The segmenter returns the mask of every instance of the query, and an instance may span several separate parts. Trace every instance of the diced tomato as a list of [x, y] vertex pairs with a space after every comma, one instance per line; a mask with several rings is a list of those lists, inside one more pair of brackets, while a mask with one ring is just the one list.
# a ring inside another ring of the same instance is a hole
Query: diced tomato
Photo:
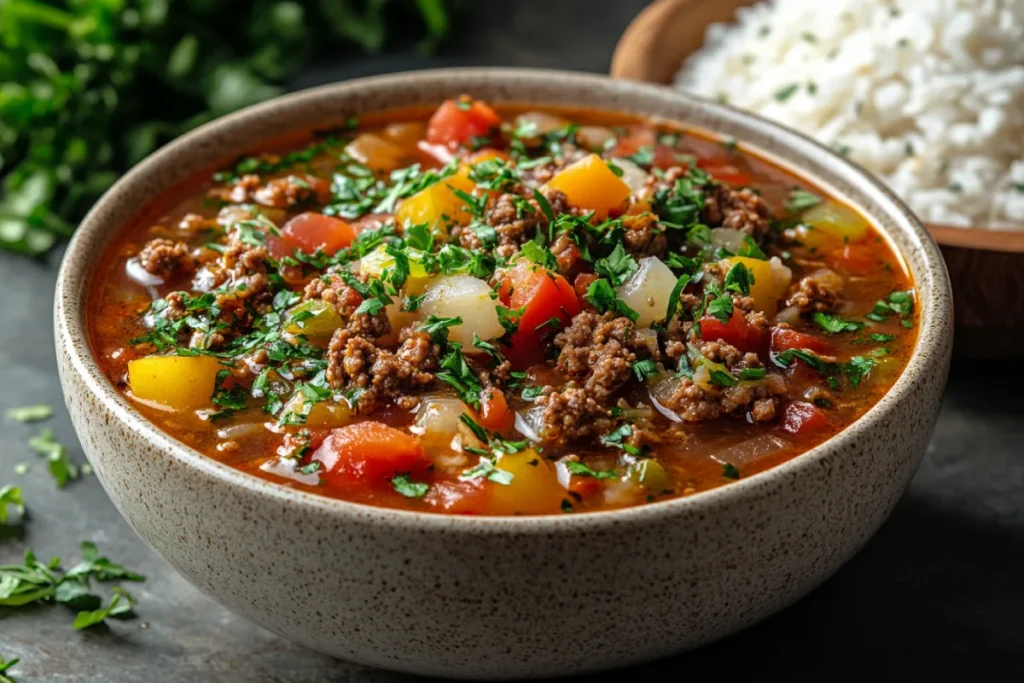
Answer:
[[500, 282], [499, 296], [507, 307], [514, 310], [524, 307], [524, 312], [518, 321], [519, 328], [512, 338], [506, 353], [515, 366], [522, 368], [543, 360], [543, 342], [571, 320], [581, 309], [575, 291], [563, 277], [524, 259], [505, 272]]
[[574, 289], [578, 298], [582, 300], [587, 293], [590, 287], [600, 276], [595, 273], [582, 273], [577, 275], [574, 281]]
[[827, 264], [835, 270], [860, 275], [865, 275], [879, 266], [878, 248], [864, 243], [850, 243], [829, 253], [826, 257]]
[[765, 351], [766, 341], [765, 333], [760, 329], [749, 325], [743, 313], [738, 309], [734, 307], [732, 315], [728, 322], [724, 323], [716, 317], [706, 315], [700, 320], [701, 338], [706, 341], [722, 341], [733, 346], [742, 351], [751, 351], [759, 353]]
[[315, 253], [319, 248], [330, 255], [349, 245], [356, 235], [355, 229], [345, 221], [313, 212], [305, 212], [290, 219], [281, 229], [281, 240], [288, 246], [308, 254]]
[[569, 480], [568, 490], [576, 494], [585, 500], [594, 497], [602, 490], [603, 486], [600, 481], [593, 477], [589, 476], [572, 475]]
[[467, 96], [462, 96], [455, 100], [446, 100], [435, 112], [428, 122], [427, 139], [429, 143], [455, 147], [470, 140], [472, 137], [485, 136], [500, 125], [501, 119], [491, 107], [479, 100], [474, 100]]
[[727, 185], [735, 187], [749, 185], [753, 183], [753, 176], [749, 173], [742, 170], [727, 160], [720, 160], [700, 159], [697, 164], [698, 168], [702, 169], [708, 173], [716, 180]]
[[829, 427], [829, 421], [825, 414], [816, 406], [808, 402], [796, 401], [786, 405], [783, 415], [782, 424], [785, 431], [794, 434], [803, 434], [821, 430]]
[[791, 349], [805, 349], [816, 353], [828, 355], [833, 354], [833, 346], [826, 340], [817, 336], [799, 332], [788, 328], [774, 327], [771, 333], [771, 350], [776, 353]]
[[467, 481], [443, 481], [432, 484], [430, 489], [423, 499], [427, 505], [445, 513], [466, 515], [481, 514], [486, 511], [490, 500], [490, 488], [484, 484], [484, 479], [480, 478]]
[[320, 446], [311, 455], [311, 461], [319, 461], [322, 465], [323, 478], [328, 485], [342, 486], [360, 482], [382, 482], [402, 473], [422, 473], [428, 464], [418, 438], [379, 422], [367, 421], [332, 430]]
[[481, 408], [479, 414], [479, 424], [492, 431], [502, 433], [506, 432], [514, 426], [514, 413], [509, 407], [502, 391], [494, 388], [488, 388], [481, 393]]

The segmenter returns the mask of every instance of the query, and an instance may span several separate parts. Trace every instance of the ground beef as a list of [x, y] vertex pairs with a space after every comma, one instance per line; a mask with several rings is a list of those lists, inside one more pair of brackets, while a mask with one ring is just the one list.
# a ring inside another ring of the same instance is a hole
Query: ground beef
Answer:
[[335, 331], [327, 351], [328, 366], [326, 376], [331, 388], [348, 392], [358, 414], [372, 414], [382, 403], [389, 402], [404, 410], [411, 410], [420, 400], [419, 393], [435, 381], [434, 372], [438, 365], [439, 347], [431, 342], [428, 334], [407, 328], [400, 336], [401, 344], [396, 353], [380, 348], [367, 338], [353, 334], [349, 329], [343, 328]]
[[216, 304], [220, 311], [218, 330], [211, 332], [196, 331], [190, 343], [195, 348], [215, 349], [221, 347], [230, 339], [248, 331], [255, 316], [265, 314], [269, 309], [273, 299], [266, 262], [269, 257], [266, 248], [235, 242], [216, 260], [197, 272], [192, 284], [193, 288], [200, 291], [217, 291]]
[[832, 312], [839, 304], [841, 281], [833, 272], [825, 275], [810, 275], [804, 277], [792, 287], [786, 302], [787, 306], [796, 306], [803, 315], [811, 315], [816, 312]]
[[[706, 389], [686, 377], [680, 378], [678, 386], [663, 404], [678, 414], [687, 422], [699, 422], [717, 418], [722, 415], [747, 413], [753, 422], [765, 422], [774, 419], [779, 399], [786, 391], [785, 377], [777, 373], [768, 373], [762, 382], [742, 382], [730, 387], [714, 387]], [[698, 340], [693, 343], [707, 360], [724, 365], [731, 374], [738, 376], [743, 369], [763, 368], [763, 363], [756, 353], [742, 351], [721, 341], [706, 341]]]
[[584, 388], [571, 382], [560, 390], [544, 394], [537, 398], [537, 404], [543, 408], [541, 419], [540, 436], [546, 442], [557, 447], [562, 447], [568, 442], [609, 432], [614, 428], [614, 421], [611, 416], [610, 407], [597, 400]]
[[720, 185], [711, 185], [706, 188], [704, 199], [705, 204], [702, 214], [702, 221], [711, 227], [722, 227], [744, 231], [760, 243], [769, 230], [773, 216], [765, 200], [749, 188], [733, 189]]
[[176, 278], [189, 275], [195, 270], [195, 262], [189, 252], [188, 246], [182, 242], [161, 238], [157, 238], [148, 242], [139, 253], [138, 257], [140, 265], [149, 273], [169, 282]]
[[[500, 195], [490, 204], [486, 214], [487, 223], [492, 226], [497, 234], [497, 244], [495, 252], [499, 257], [508, 258], [518, 252], [522, 244], [531, 239], [537, 234], [538, 228], [545, 230], [549, 223], [546, 214], [533, 196], [508, 192]], [[549, 204], [554, 215], [568, 213], [570, 209], [566, 196], [560, 191], [543, 187], [539, 190]], [[478, 250], [484, 245], [475, 231], [464, 228], [457, 231], [460, 244], [467, 249]], [[517, 206], [525, 201], [534, 210], [521, 209]]]
[[563, 231], [557, 235], [550, 246], [550, 250], [554, 256], [557, 264], [557, 271], [564, 276], [570, 277], [575, 274], [581, 261], [581, 253], [578, 247], [568, 231]]
[[298, 176], [292, 175], [268, 180], [265, 184], [261, 184], [261, 179], [258, 175], [248, 174], [241, 177], [226, 191], [214, 191], [212, 195], [237, 204], [253, 201], [263, 206], [281, 209], [294, 207], [299, 204], [314, 200], [323, 203], [329, 200], [329, 187], [326, 182], [313, 176]]
[[660, 256], [664, 254], [668, 242], [663, 230], [658, 227], [657, 219], [652, 213], [646, 212], [640, 215], [628, 215], [623, 217], [623, 226], [624, 230], [623, 239], [627, 250], [634, 255], [643, 256]]
[[361, 295], [354, 289], [345, 284], [340, 277], [332, 276], [327, 280], [317, 278], [311, 281], [306, 287], [303, 294], [303, 301], [320, 300], [331, 305], [343, 320], [346, 328], [354, 335], [371, 339], [377, 339], [391, 332], [391, 325], [384, 309], [373, 315], [365, 313], [355, 314], [356, 310], [363, 301]]
[[304, 428], [296, 432], [289, 432], [284, 434], [282, 444], [277, 450], [277, 454], [283, 458], [298, 459], [304, 456], [310, 449], [312, 441], [312, 435], [309, 429]]

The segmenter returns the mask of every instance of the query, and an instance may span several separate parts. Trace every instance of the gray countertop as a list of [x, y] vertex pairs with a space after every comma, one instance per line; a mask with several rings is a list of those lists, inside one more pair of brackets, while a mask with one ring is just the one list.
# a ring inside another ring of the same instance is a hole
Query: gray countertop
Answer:
[[[1021, 679], [1024, 667], [1024, 372], [1011, 365], [955, 362], [936, 434], [910, 490], [877, 536], [845, 568], [808, 597], [776, 617], [714, 646], [630, 670], [593, 676], [593, 680], [625, 680], [639, 676], [676, 678], [683, 672], [727, 673], [745, 680], [773, 673], [791, 680], [862, 680], [911, 675], [916, 679]], [[0, 656], [23, 659], [13, 672], [20, 681], [143, 681], [234, 683], [261, 681], [374, 683], [413, 679], [330, 659], [290, 643], [232, 615], [193, 589], [135, 535], [111, 504], [95, 477], [86, 477], [57, 492], [44, 465], [23, 443], [39, 425], [0, 424], [0, 482], [22, 485], [31, 514], [23, 537], [0, 539], [0, 563], [17, 562], [27, 546], [44, 558], [56, 554], [74, 562], [80, 540], [95, 540], [104, 554], [148, 576], [147, 582], [131, 587], [140, 602], [137, 619], [81, 633], [71, 631], [72, 613], [60, 607], [37, 606], [0, 618]], [[310, 71], [296, 86], [303, 87], [357, 75], [438, 65], [494, 64], [606, 70], [615, 39], [644, 2], [480, 3], [467, 20], [466, 32], [440, 56], [428, 60], [405, 54], [359, 59], [342, 69], [326, 65]], [[51, 325], [52, 295], [59, 252], [42, 263], [0, 254], [0, 409], [43, 402], [58, 407], [49, 425], [79, 463], [85, 460], [63, 408], [54, 359]], [[31, 465], [27, 474], [14, 474], [18, 462]]]

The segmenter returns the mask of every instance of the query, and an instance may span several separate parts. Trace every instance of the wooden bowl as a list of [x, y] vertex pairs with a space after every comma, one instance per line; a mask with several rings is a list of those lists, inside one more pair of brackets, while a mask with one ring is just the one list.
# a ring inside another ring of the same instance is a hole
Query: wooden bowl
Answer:
[[[957, 356], [979, 358], [1024, 357], [1024, 345], [1015, 338], [1024, 333], [1024, 232], [1001, 231], [979, 227], [968, 229], [939, 225], [928, 225], [929, 230], [942, 249], [953, 286], [956, 310], [955, 352]], [[655, 0], [635, 18], [619, 40], [612, 60], [611, 73], [612, 77], [657, 83], [670, 84], [685, 59], [703, 45], [707, 26], [711, 23], [732, 21], [738, 8], [754, 4], [755, 0]]]

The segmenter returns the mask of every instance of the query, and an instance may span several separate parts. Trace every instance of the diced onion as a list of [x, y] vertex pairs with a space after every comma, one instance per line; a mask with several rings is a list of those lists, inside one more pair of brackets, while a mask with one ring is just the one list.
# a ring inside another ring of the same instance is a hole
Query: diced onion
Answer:
[[544, 406], [535, 406], [516, 413], [515, 420], [515, 428], [518, 432], [532, 441], [537, 442], [542, 441], [541, 436], [542, 422], [544, 410]]
[[674, 411], [668, 408], [665, 404], [672, 395], [678, 385], [678, 380], [673, 378], [668, 372], [662, 375], [651, 379], [648, 383], [648, 389], [649, 397], [655, 409], [662, 415], [672, 421], [678, 423], [683, 421], [680, 415]]
[[789, 306], [778, 313], [775, 320], [780, 323], [787, 323], [791, 325], [795, 324], [799, 321], [800, 315], [799, 307], [794, 306]]
[[453, 440], [459, 435], [462, 424], [461, 415], [469, 411], [461, 400], [453, 398], [429, 397], [422, 400], [414, 423], [409, 429], [412, 433], [419, 434], [425, 446], [439, 448], [450, 448], [453, 444]]
[[125, 267], [126, 273], [132, 280], [141, 285], [147, 287], [153, 287], [161, 285], [165, 282], [161, 277], [149, 273], [141, 264], [137, 257], [133, 257], [128, 260]]
[[259, 422], [250, 422], [246, 423], [237, 424], [218, 429], [216, 433], [217, 437], [222, 440], [235, 439], [248, 436], [253, 435], [264, 429], [263, 423]]
[[762, 434], [712, 454], [711, 458], [723, 464], [730, 464], [738, 468], [762, 458], [790, 445], [788, 441], [776, 435], [770, 434]]
[[623, 158], [614, 158], [609, 161], [623, 171], [621, 178], [630, 188], [631, 192], [636, 193], [645, 188], [649, 178], [649, 175], [641, 167], [631, 160]]
[[657, 332], [655, 330], [648, 328], [636, 330], [635, 336], [650, 352], [652, 356], [657, 356], [659, 352], [659, 348]]
[[723, 248], [732, 254], [737, 254], [742, 246], [747, 235], [744, 231], [727, 228], [715, 228], [711, 230], [711, 246], [716, 249]]
[[517, 127], [521, 127], [530, 126], [532, 131], [536, 132], [535, 136], [531, 134], [528, 139], [545, 135], [567, 125], [568, 121], [560, 117], [544, 112], [530, 112], [517, 116], [516, 121]]
[[440, 278], [429, 286], [419, 308], [423, 316], [435, 315], [442, 318], [460, 317], [463, 323], [448, 328], [449, 340], [462, 344], [464, 353], [470, 354], [482, 352], [472, 346], [474, 332], [483, 340], [490, 340], [502, 335], [505, 331], [499, 320], [495, 301], [492, 297], [492, 290], [484, 281], [465, 274], [459, 274]]
[[320, 479], [318, 473], [305, 474], [299, 471], [298, 467], [299, 462], [293, 459], [276, 457], [267, 460], [260, 466], [260, 470], [284, 478], [293, 480], [306, 485], [315, 486], [319, 484]]
[[636, 324], [638, 328], [647, 328], [656, 322], [665, 318], [669, 297], [677, 282], [677, 278], [661, 260], [653, 256], [640, 259], [639, 268], [617, 291], [617, 297], [639, 314]]

